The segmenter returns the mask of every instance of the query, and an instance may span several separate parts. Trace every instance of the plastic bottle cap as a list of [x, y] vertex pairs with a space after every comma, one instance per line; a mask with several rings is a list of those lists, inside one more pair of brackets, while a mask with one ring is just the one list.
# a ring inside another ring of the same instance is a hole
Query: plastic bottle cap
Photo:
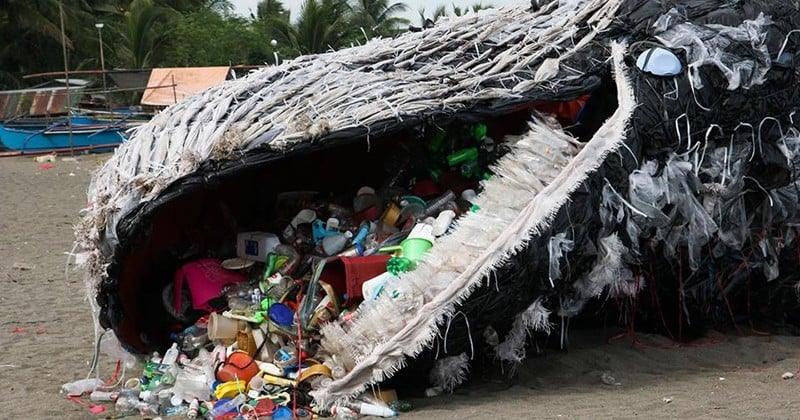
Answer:
[[294, 312], [289, 308], [285, 305], [281, 303], [276, 303], [269, 307], [269, 316], [272, 321], [279, 325], [283, 326], [287, 326], [292, 324], [294, 316]]

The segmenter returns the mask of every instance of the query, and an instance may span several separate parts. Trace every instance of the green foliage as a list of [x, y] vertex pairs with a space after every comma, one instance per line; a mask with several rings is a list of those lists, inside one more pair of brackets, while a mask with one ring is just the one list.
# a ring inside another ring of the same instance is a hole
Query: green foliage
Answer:
[[406, 4], [399, 2], [389, 4], [389, 0], [356, 0], [353, 10], [353, 26], [363, 28], [369, 37], [382, 36], [392, 36], [406, 29], [410, 22], [406, 19], [395, 16], [410, 9]]
[[270, 55], [268, 49], [268, 43], [249, 27], [249, 23], [245, 18], [223, 16], [213, 11], [202, 9], [188, 14], [176, 24], [172, 37], [174, 47], [163, 63], [167, 66], [209, 66], [248, 63], [264, 63]]
[[341, 46], [352, 29], [348, 24], [347, 20], [350, 7], [346, 0], [305, 0], [296, 23], [291, 23], [280, 18], [269, 19], [268, 23], [274, 26], [278, 34], [278, 43], [283, 42], [300, 54], [308, 54], [321, 53], [333, 48]]
[[122, 42], [117, 52], [118, 57], [128, 67], [136, 69], [151, 67], [154, 63], [152, 59], [156, 45], [167, 38], [170, 21], [177, 18], [175, 10], [156, 5], [152, 0], [132, 0], [128, 9], [124, 11], [121, 24], [118, 29]]
[[[275, 63], [275, 53], [282, 59], [291, 58], [301, 54], [319, 53], [363, 42], [374, 37], [389, 37], [405, 30], [409, 22], [397, 15], [407, 10], [405, 3], [388, 0], [305, 0], [301, 12], [294, 18], [281, 0], [261, 0], [255, 15], [240, 17], [233, 14], [231, 0], [3, 0], [0, 14], [0, 90], [43, 81], [21, 79], [24, 74], [63, 71], [62, 38], [59, 20], [59, 4], [63, 5], [69, 69], [100, 69], [100, 49], [104, 52], [105, 68], [142, 68], [166, 66], [195, 66]], [[102, 30], [95, 27], [96, 23], [104, 23]], [[272, 39], [277, 41], [276, 48], [271, 45]]]
[[[0, 65], [0, 86], [18, 87], [23, 85], [22, 74], [59, 70], [63, 68], [63, 60], [61, 52], [62, 39], [59, 15], [59, 4], [57, 0], [5, 0], [4, 6], [0, 7]], [[74, 34], [79, 26], [82, 11], [76, 7], [80, 4], [78, 0], [64, 0], [65, 42], [69, 51], [75, 48]]]

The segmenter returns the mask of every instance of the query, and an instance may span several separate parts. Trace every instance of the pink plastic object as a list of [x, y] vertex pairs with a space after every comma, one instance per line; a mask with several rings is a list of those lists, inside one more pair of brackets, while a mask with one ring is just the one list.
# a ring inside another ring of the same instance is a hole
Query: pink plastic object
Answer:
[[175, 295], [175, 307], [177, 311], [181, 312], [181, 291], [185, 280], [190, 292], [194, 309], [210, 312], [214, 310], [208, 303], [213, 299], [219, 297], [224, 287], [228, 285], [245, 281], [246, 277], [241, 273], [224, 269], [220, 260], [209, 258], [194, 261], [186, 264], [176, 271], [174, 277]]

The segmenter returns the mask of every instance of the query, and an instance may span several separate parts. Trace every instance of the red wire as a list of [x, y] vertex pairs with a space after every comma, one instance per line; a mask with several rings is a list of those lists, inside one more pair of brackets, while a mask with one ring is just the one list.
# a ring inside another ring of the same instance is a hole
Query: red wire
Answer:
[[678, 339], [682, 341], [683, 319], [683, 306], [684, 288], [683, 284], [684, 280], [683, 277], [682, 258], [683, 252], [683, 248], [679, 248], [679, 257], [678, 261], [679, 271], [678, 310]]
[[[302, 373], [302, 329], [299, 315], [296, 314], [297, 334], [297, 361], [298, 365], [297, 378], [299, 379]], [[293, 409], [292, 411], [293, 415], [293, 419], [297, 419], [297, 387], [297, 383], [293, 389]]]
[[119, 359], [116, 364], [115, 370], [112, 376], [103, 386], [107, 387], [113, 384], [117, 381], [119, 372], [120, 372], [121, 362]]

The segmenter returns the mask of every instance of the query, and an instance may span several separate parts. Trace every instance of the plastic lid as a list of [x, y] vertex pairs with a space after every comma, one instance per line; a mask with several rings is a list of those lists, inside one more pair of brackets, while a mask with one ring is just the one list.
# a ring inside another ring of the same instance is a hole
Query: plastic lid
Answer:
[[291, 325], [293, 321], [294, 317], [294, 312], [290, 308], [285, 305], [281, 303], [274, 303], [269, 309], [269, 316], [272, 321], [279, 325], [286, 326]]
[[679, 59], [675, 54], [668, 50], [660, 47], [656, 47], [643, 51], [637, 59], [636, 64], [639, 69], [645, 72], [658, 76], [674, 76], [680, 74], [683, 67]]
[[287, 419], [292, 419], [292, 410], [287, 407], [283, 406], [279, 406], [276, 410], [272, 415], [272, 419], [275, 420]]

